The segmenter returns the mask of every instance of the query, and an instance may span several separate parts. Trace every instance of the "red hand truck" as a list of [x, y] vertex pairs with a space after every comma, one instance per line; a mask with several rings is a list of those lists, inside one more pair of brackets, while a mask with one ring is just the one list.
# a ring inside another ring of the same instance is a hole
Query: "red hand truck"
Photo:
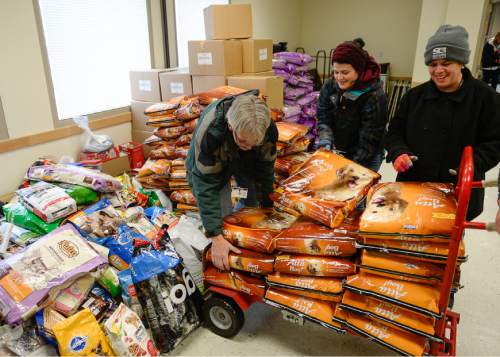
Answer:
[[[465, 220], [472, 188], [480, 188], [492, 186], [496, 186], [496, 181], [487, 182], [483, 181], [474, 181], [473, 149], [469, 146], [464, 149], [461, 160], [455, 194], [457, 201], [457, 210], [450, 240], [449, 251], [442, 283], [440, 287], [440, 293], [439, 308], [442, 316], [436, 323], [436, 336], [444, 342], [431, 342], [431, 355], [438, 356], [456, 356], [457, 328], [461, 314], [451, 311], [449, 307], [452, 285], [457, 263], [460, 242], [463, 237], [465, 229], [477, 229], [494, 231], [494, 223], [470, 222]], [[209, 286], [210, 296], [206, 301], [203, 307], [204, 316], [209, 328], [218, 335], [229, 338], [237, 334], [244, 324], [244, 313], [253, 303], [262, 301], [261, 298], [225, 288]]]

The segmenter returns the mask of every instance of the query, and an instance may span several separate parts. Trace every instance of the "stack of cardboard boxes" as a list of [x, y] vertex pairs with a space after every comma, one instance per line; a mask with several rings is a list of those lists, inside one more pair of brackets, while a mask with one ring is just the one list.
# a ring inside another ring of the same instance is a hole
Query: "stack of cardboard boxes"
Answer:
[[219, 86], [228, 85], [245, 89], [259, 89], [266, 98], [269, 107], [279, 109], [283, 108], [283, 80], [272, 73], [272, 39], [252, 39], [252, 19], [251, 6], [247, 4], [240, 4], [236, 5], [213, 5], [206, 8], [204, 12], [206, 41], [189, 41], [188, 47], [190, 71], [192, 79], [194, 93], [200, 93]]

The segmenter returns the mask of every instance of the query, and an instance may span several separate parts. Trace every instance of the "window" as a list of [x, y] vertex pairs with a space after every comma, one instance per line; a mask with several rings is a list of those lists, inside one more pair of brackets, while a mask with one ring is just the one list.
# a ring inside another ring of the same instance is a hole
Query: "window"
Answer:
[[203, 9], [210, 5], [219, 4], [228, 4], [229, 0], [175, 0], [176, 31], [178, 62], [178, 67], [189, 67], [188, 52], [188, 41], [193, 40], [205, 40], [205, 33]]
[[142, 69], [151, 68], [151, 59], [148, 26], [148, 17], [146, 0], [39, 0], [40, 10], [56, 104], [59, 119], [67, 119], [78, 115], [95, 113], [130, 105], [130, 94], [129, 71], [133, 69]]

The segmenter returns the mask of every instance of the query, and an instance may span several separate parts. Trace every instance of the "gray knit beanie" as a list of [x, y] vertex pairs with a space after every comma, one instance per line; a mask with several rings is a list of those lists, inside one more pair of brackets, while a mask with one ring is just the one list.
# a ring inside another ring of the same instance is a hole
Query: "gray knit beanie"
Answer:
[[434, 60], [443, 59], [452, 60], [463, 64], [467, 64], [469, 60], [470, 52], [468, 40], [468, 32], [461, 26], [441, 25], [434, 35], [430, 37], [427, 43], [424, 55], [425, 63], [427, 66]]

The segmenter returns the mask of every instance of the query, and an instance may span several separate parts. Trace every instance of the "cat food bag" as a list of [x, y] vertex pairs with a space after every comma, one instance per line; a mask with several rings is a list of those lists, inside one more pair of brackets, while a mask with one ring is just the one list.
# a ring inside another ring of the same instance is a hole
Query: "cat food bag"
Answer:
[[345, 288], [359, 294], [371, 296], [381, 300], [389, 302], [401, 307], [423, 314], [427, 316], [439, 318], [441, 316], [438, 305], [440, 294], [439, 288], [422, 284], [383, 277], [370, 274], [357, 274], [347, 278], [344, 284]]
[[242, 292], [250, 295], [254, 295], [260, 297], [264, 297], [266, 288], [265, 281], [261, 279], [247, 275], [246, 274], [234, 271], [225, 272], [220, 270], [215, 267], [210, 265], [204, 271], [204, 280], [205, 284], [217, 286]]
[[186, 133], [193, 133], [197, 125], [198, 121], [198, 119], [194, 119], [189, 121], [183, 124], [186, 129]]
[[326, 257], [284, 255], [280, 255], [275, 258], [274, 270], [281, 273], [309, 276], [342, 277], [344, 277], [355, 273], [355, 266], [352, 261], [345, 259]]
[[109, 344], [108, 340], [94, 316], [88, 309], [85, 309], [59, 323], [53, 327], [53, 331], [59, 346], [59, 352], [61, 356], [114, 356], [115, 354]]
[[310, 220], [305, 220], [301, 219], [293, 224], [290, 228], [285, 229], [274, 238], [274, 243], [275, 249], [286, 253], [325, 256], [347, 257], [356, 254], [356, 246], [355, 248], [356, 239], [346, 234], [336, 232], [332, 229], [319, 224]]
[[48, 223], [50, 223], [76, 212], [77, 208], [76, 201], [72, 198], [61, 188], [46, 182], [38, 182], [28, 187], [16, 191], [16, 192], [24, 206]]
[[281, 229], [291, 226], [298, 217], [289, 214], [268, 209], [252, 208], [245, 208], [224, 218], [223, 229], [223, 233], [225, 238], [232, 243], [240, 247], [260, 252], [269, 253], [274, 250], [273, 243], [273, 237], [277, 235]]
[[179, 190], [177, 191], [173, 191], [170, 195], [170, 199], [174, 202], [182, 203], [192, 205], [190, 206], [195, 206], [196, 204], [196, 199], [193, 194], [191, 190]]
[[[309, 128], [305, 125], [300, 124], [287, 121], [282, 121], [284, 122], [276, 123], [278, 130], [279, 137], [278, 135], [278, 141], [287, 144], [291, 144], [303, 137], [309, 132]], [[289, 116], [292, 117], [294, 116]]]
[[303, 152], [299, 153], [286, 156], [282, 157], [278, 157], [275, 162], [275, 171], [280, 175], [288, 177], [293, 174], [311, 157], [310, 153]]
[[90, 188], [98, 192], [113, 192], [121, 189], [121, 184], [118, 180], [111, 176], [97, 171], [78, 166], [67, 164], [56, 164], [54, 165], [46, 165], [30, 167], [26, 175], [29, 180], [66, 183], [78, 185]]
[[154, 160], [163, 159], [173, 159], [175, 156], [176, 145], [163, 145], [151, 151], [149, 155], [149, 158]]
[[267, 283], [270, 287], [298, 295], [317, 299], [335, 302], [341, 302], [343, 293], [342, 280], [337, 278], [312, 277], [283, 274], [278, 272], [269, 275], [266, 278]]
[[189, 145], [190, 143], [192, 138], [192, 134], [190, 133], [188, 134], [184, 134], [180, 136], [180, 137], [176, 139], [175, 144], [177, 146]]
[[186, 97], [180, 102], [180, 106], [174, 113], [175, 117], [182, 120], [187, 121], [191, 120], [200, 116], [201, 110], [200, 103], [198, 97]]
[[147, 331], [139, 317], [135, 312], [128, 308], [125, 304], [121, 303], [117, 309], [104, 324], [104, 328], [108, 337], [112, 347], [116, 354], [120, 356], [138, 357], [143, 356], [158, 356], [159, 352], [156, 348]]
[[429, 345], [426, 338], [414, 334], [400, 329], [388, 326], [351, 312], [347, 312], [346, 323], [349, 329], [356, 333], [380, 344], [401, 355], [414, 356], [421, 356], [429, 351]]
[[155, 135], [163, 139], [175, 139], [179, 137], [186, 132], [186, 128], [183, 126], [175, 126], [177, 127], [160, 128], [156, 129], [154, 133], [154, 135]]
[[148, 117], [165, 116], [163, 115], [173, 114], [177, 108], [179, 108], [180, 103], [178, 100], [174, 100], [168, 102], [156, 103], [150, 106], [145, 109], [144, 114], [148, 116]]
[[436, 285], [441, 281], [444, 274], [444, 268], [439, 265], [426, 262], [422, 262], [394, 256], [390, 254], [368, 251], [363, 251], [360, 267], [360, 272], [389, 277], [401, 280], [411, 281], [425, 284]]
[[[411, 241], [400, 239], [396, 240], [390, 239], [385, 240], [381, 239], [374, 239], [363, 237], [356, 244], [357, 248], [362, 248], [368, 250], [384, 252], [414, 260], [426, 261], [436, 263], [445, 264], [448, 256], [449, 247], [449, 243], [444, 243], [425, 241]], [[457, 259], [459, 263], [467, 261], [464, 242], [461, 239]]]
[[[293, 175], [282, 182], [282, 192], [285, 197], [280, 203], [297, 210], [303, 214], [333, 228], [340, 223], [342, 219], [350, 213], [364, 197], [370, 188], [379, 179], [380, 175], [341, 156], [325, 150], [320, 149]], [[339, 208], [342, 212], [343, 217], [337, 218], [333, 212]], [[324, 209], [333, 213], [323, 214]], [[285, 199], [290, 198], [289, 202]]]
[[165, 159], [153, 160], [148, 159], [141, 169], [140, 168], [137, 177], [143, 177], [155, 174], [156, 175], [164, 176], [168, 176], [170, 172], [170, 161]]
[[333, 321], [332, 317], [335, 309], [335, 305], [329, 302], [309, 298], [292, 294], [277, 290], [273, 288], [269, 288], [266, 293], [264, 300], [267, 304], [293, 312], [304, 318], [317, 323], [323, 326], [339, 333], [344, 333], [344, 331], [339, 324]]
[[343, 309], [357, 313], [368, 317], [372, 320], [375, 320], [387, 325], [402, 329], [434, 340], [440, 343], [440, 339], [434, 337], [435, 332], [434, 327], [435, 319], [430, 317], [419, 314], [387, 302], [381, 301], [369, 296], [365, 296], [354, 293], [350, 291], [346, 291], [343, 297], [340, 305]]
[[[234, 269], [248, 272], [261, 275], [266, 275], [273, 272], [274, 260], [274, 256], [255, 252], [244, 249], [240, 249], [242, 254], [229, 253], [228, 259], [230, 268]], [[211, 249], [209, 249], [206, 254], [206, 261], [212, 261]]]
[[0, 313], [9, 324], [13, 324], [29, 317], [43, 307], [43, 300], [52, 289], [57, 288], [79, 275], [90, 272], [108, 261], [94, 250], [71, 225], [64, 225], [30, 245], [25, 249], [14, 254], [4, 260], [0, 261]]
[[54, 303], [52, 304], [53, 308], [67, 317], [75, 313], [86, 298], [92, 287], [95, 279], [89, 274], [77, 279], [67, 288], [63, 290], [59, 293], [55, 299]]
[[394, 236], [406, 235], [429, 236], [449, 236], [453, 227], [457, 205], [451, 184], [413, 182], [399, 182], [395, 183], [384, 183], [374, 186], [367, 199], [367, 206], [361, 218], [360, 227], [360, 232], [381, 233], [388, 239]]

